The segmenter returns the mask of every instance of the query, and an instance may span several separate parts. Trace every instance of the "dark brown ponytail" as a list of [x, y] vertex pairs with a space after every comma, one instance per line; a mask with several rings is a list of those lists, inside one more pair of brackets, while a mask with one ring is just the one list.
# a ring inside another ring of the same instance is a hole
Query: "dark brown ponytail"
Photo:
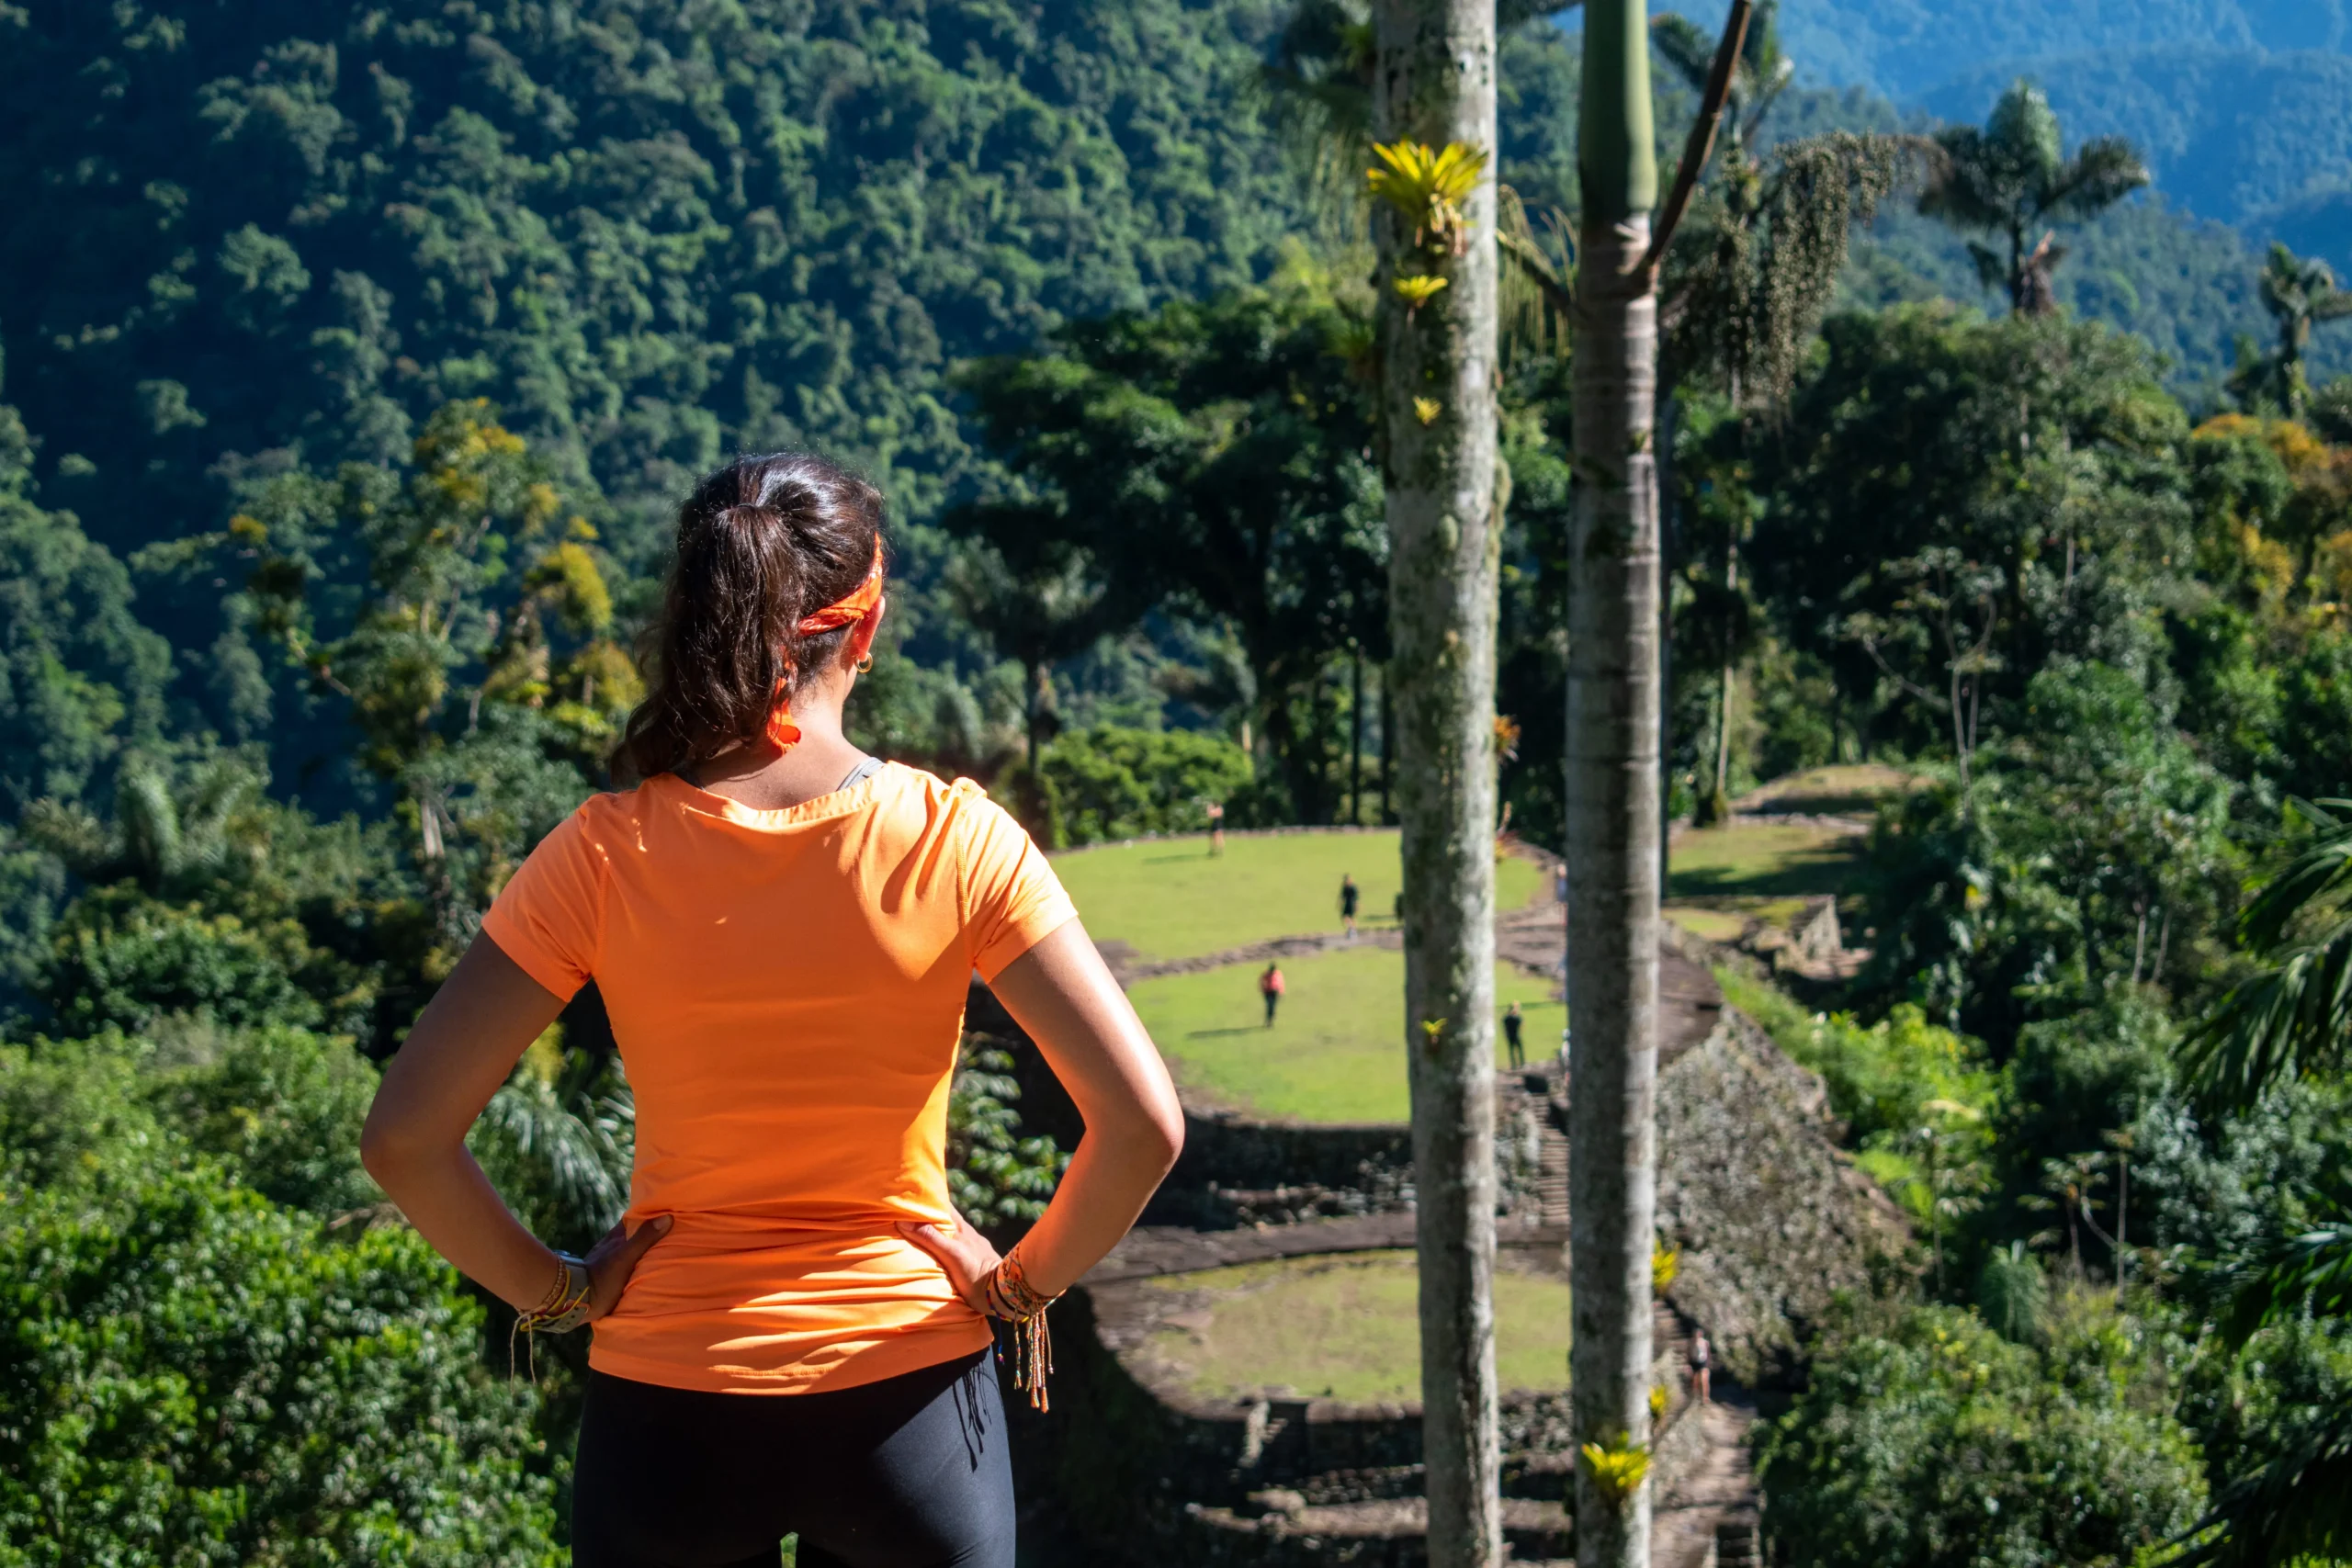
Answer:
[[846, 626], [803, 637], [795, 623], [855, 591], [873, 565], [883, 528], [884, 499], [873, 486], [823, 458], [796, 453], [742, 457], [702, 481], [683, 505], [662, 611], [643, 647], [650, 692], [631, 715], [612, 762], [616, 782], [630, 783], [690, 765], [763, 735], [780, 679], [789, 685], [835, 655], [852, 631]]

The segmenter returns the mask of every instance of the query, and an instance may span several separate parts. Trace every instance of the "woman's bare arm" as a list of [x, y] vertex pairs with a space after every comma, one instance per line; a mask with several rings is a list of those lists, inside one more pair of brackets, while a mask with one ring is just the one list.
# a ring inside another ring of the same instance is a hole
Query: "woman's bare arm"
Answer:
[[[513, 1217], [464, 1144], [467, 1133], [524, 1053], [562, 1010], [563, 1000], [543, 988], [486, 936], [477, 936], [387, 1066], [362, 1134], [361, 1156], [368, 1171], [427, 1241], [462, 1272], [520, 1310], [536, 1306], [546, 1295], [558, 1269], [556, 1255]], [[617, 1226], [589, 1255], [594, 1317], [611, 1310], [638, 1259], [669, 1226], [664, 1216], [628, 1235]]]
[[[1077, 919], [1072, 919], [1006, 967], [990, 985], [997, 998], [1038, 1047], [1084, 1119], [1086, 1134], [1047, 1210], [1020, 1246], [1032, 1284], [1051, 1295], [1073, 1283], [1126, 1234], [1182, 1150], [1183, 1114], [1163, 1062], [1126, 998]], [[967, 1226], [947, 1235], [932, 1226], [908, 1224], [900, 1230], [938, 1258], [963, 1297], [978, 1305], [979, 1282], [998, 1258], [992, 1246]]]

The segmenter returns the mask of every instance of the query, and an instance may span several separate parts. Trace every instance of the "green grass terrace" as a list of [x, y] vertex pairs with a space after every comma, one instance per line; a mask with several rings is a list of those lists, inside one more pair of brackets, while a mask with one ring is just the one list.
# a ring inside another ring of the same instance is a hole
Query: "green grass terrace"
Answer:
[[[1262, 964], [1239, 964], [1148, 980], [1133, 986], [1130, 997], [1190, 1100], [1268, 1117], [1329, 1123], [1403, 1122], [1409, 1118], [1401, 952], [1366, 945], [1283, 962], [1288, 988], [1272, 1028], [1264, 1027], [1257, 978]], [[1552, 982], [1499, 964], [1496, 972], [1497, 1007], [1521, 1002], [1528, 1058], [1538, 1061], [1555, 1053], [1566, 1014]], [[1497, 1024], [1497, 1066], [1504, 1066], [1501, 1028]]]
[[[1159, 1373], [1196, 1394], [1216, 1399], [1245, 1396], [1328, 1398], [1356, 1404], [1402, 1404], [1419, 1400], [1417, 1261], [1410, 1251], [1386, 1250], [1283, 1259], [1169, 1276], [1149, 1281], [1148, 1289], [1182, 1298], [1182, 1307], [1145, 1340], [1141, 1353]], [[1494, 1284], [1497, 1378], [1501, 1390], [1543, 1393], [1566, 1388], [1571, 1315], [1568, 1283], [1507, 1248], [1498, 1255]]]
[[[1096, 847], [1057, 854], [1053, 864], [1097, 943], [1120, 943], [1142, 959], [1159, 960], [1200, 956], [1276, 938], [1340, 931], [1340, 888], [1342, 875], [1352, 875], [1363, 890], [1359, 922], [1367, 929], [1394, 928], [1394, 906], [1402, 883], [1398, 833], [1384, 830], [1228, 835], [1223, 856], [1211, 856], [1206, 836], [1189, 836]], [[1542, 874], [1532, 863], [1506, 855], [1498, 863], [1497, 907], [1507, 909], [1525, 905], [1542, 892]]]

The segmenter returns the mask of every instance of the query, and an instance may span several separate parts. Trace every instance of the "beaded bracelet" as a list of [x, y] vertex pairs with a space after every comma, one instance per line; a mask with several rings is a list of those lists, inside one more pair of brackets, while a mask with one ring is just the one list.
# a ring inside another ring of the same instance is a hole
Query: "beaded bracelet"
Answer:
[[570, 1333], [588, 1321], [594, 1286], [584, 1259], [571, 1254], [558, 1251], [559, 1270], [546, 1295], [532, 1308], [518, 1314], [510, 1330], [510, 1377], [514, 1371], [514, 1337], [517, 1334], [533, 1336], [530, 1358], [532, 1377], [536, 1381], [536, 1335]]
[[1004, 1256], [981, 1283], [989, 1314], [1015, 1325], [1014, 1386], [1028, 1393], [1032, 1407], [1043, 1413], [1050, 1408], [1045, 1377], [1053, 1370], [1050, 1337], [1045, 1314], [1059, 1294], [1045, 1295], [1031, 1285], [1017, 1252]]

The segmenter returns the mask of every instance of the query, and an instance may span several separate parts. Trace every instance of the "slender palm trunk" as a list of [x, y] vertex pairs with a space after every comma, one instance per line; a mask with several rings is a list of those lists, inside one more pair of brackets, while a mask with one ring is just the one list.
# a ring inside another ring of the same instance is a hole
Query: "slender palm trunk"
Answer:
[[1042, 659], [1030, 661], [1027, 673], [1027, 709], [1025, 718], [1026, 762], [1032, 780], [1035, 778], [1043, 739], [1043, 732], [1052, 710], [1053, 698], [1050, 667]]
[[1379, 760], [1379, 786], [1378, 820], [1384, 826], [1393, 823], [1392, 798], [1395, 723], [1392, 692], [1393, 663], [1385, 663], [1380, 670], [1379, 719], [1381, 734]]
[[[1668, 373], [1660, 371], [1655, 420], [1658, 475], [1661, 591], [1658, 595], [1659, 677], [1657, 686], [1659, 713], [1658, 778], [1661, 821], [1671, 821], [1673, 735], [1672, 727], [1674, 666], [1671, 584], [1680, 541], [1678, 532], [1678, 493], [1675, 487], [1674, 452], [1678, 411]], [[1670, 873], [1670, 851], [1666, 831], [1661, 831], [1658, 849], [1661, 886]]]
[[[1650, 1268], [1655, 1201], [1655, 1098], [1659, 901], [1659, 505], [1652, 431], [1657, 332], [1654, 280], [1643, 266], [1657, 194], [1643, 0], [1588, 0], [1578, 168], [1584, 195], [1574, 368], [1577, 506], [1568, 622], [1566, 853], [1574, 896], [1568, 912], [1568, 967], [1575, 1009], [1571, 1030], [1572, 1402], [1575, 1441], [1612, 1450], [1649, 1440]], [[1576, 1542], [1580, 1568], [1649, 1568], [1650, 1507], [1646, 1483], [1619, 1497], [1580, 1463], [1576, 1488]]]
[[[1729, 637], [1726, 634], [1726, 651], [1721, 667], [1718, 733], [1713, 792], [1716, 816], [1726, 815], [1728, 761], [1731, 746], [1732, 710], [1735, 690], [1735, 666], [1728, 651]], [[1737, 587], [1738, 545], [1736, 536], [1726, 547], [1725, 588], [1736, 592]]]
[[1489, 1568], [1501, 1561], [1498, 1428], [1491, 1292], [1495, 1252], [1494, 1027], [1495, 648], [1500, 527], [1498, 495], [1495, 30], [1492, 0], [1380, 0], [1376, 7], [1375, 122], [1382, 141], [1464, 145], [1487, 154], [1488, 166], [1464, 207], [1469, 234], [1465, 254], [1436, 262], [1449, 287], [1410, 315], [1386, 280], [1426, 269], [1427, 253], [1402, 267], [1412, 231], [1393, 211], [1381, 213], [1380, 332], [1386, 516], [1391, 536], [1392, 689], [1405, 891], [1406, 1020], [1415, 1168], [1429, 1556], [1432, 1568]]
[[1351, 751], [1348, 822], [1351, 826], [1361, 825], [1361, 814], [1364, 703], [1363, 655], [1359, 649], [1352, 651], [1351, 663]]

